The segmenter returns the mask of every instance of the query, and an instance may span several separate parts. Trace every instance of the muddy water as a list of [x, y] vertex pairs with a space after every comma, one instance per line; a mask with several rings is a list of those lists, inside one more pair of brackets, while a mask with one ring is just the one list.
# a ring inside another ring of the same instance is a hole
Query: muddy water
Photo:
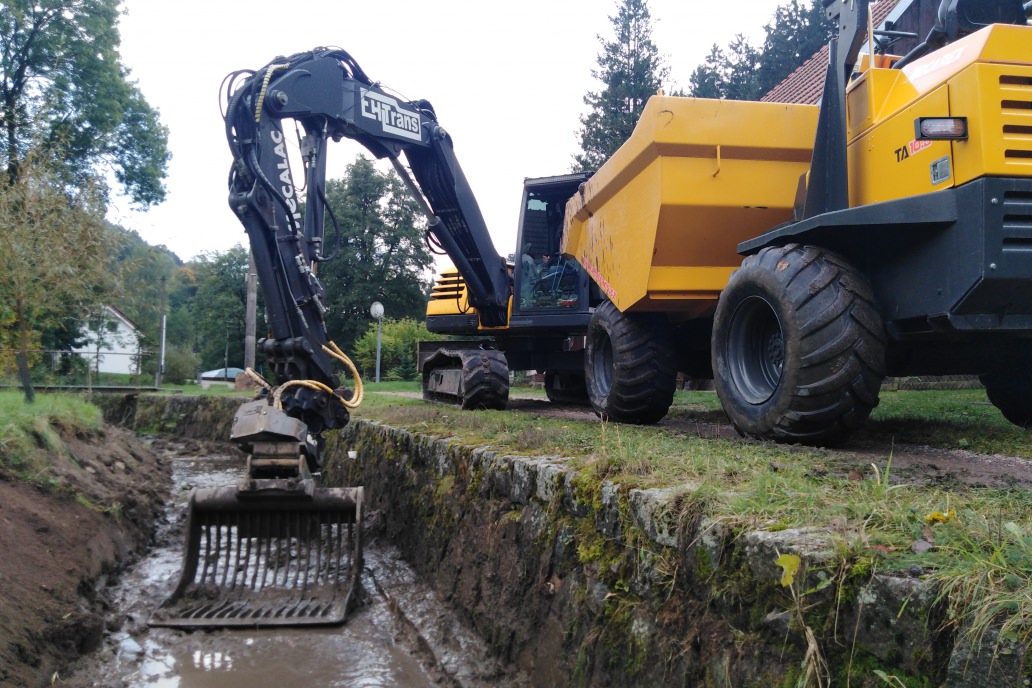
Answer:
[[186, 503], [190, 488], [234, 484], [244, 472], [240, 457], [223, 454], [189, 455], [183, 445], [155, 444], [172, 461], [175, 490], [156, 548], [107, 592], [112, 602], [111, 627], [100, 650], [81, 662], [71, 677], [63, 677], [66, 685], [156, 688], [228, 688], [266, 686], [363, 688], [374, 686], [482, 686], [496, 688], [519, 688], [529, 684], [523, 678], [507, 672], [490, 658], [482, 641], [467, 629], [435, 595], [421, 583], [387, 543], [366, 540], [362, 603], [343, 626], [333, 628], [208, 631], [188, 632], [147, 627], [148, 616], [173, 590], [180, 571]]

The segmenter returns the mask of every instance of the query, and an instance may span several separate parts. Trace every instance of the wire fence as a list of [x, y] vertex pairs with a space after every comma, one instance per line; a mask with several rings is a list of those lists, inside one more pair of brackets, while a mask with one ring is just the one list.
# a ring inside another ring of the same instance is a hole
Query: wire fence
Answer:
[[[33, 385], [41, 387], [117, 387], [136, 388], [153, 386], [156, 381], [155, 372], [148, 368], [156, 368], [153, 362], [156, 358], [155, 353], [144, 350], [134, 352], [34, 349], [27, 351]], [[4, 373], [8, 385], [18, 384], [15, 363], [16, 349], [0, 349], [0, 356], [4, 361], [6, 369]]]

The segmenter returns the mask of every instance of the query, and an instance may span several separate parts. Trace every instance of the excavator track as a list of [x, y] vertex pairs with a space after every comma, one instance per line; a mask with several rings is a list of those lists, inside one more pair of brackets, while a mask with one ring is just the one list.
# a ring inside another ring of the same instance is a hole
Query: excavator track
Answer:
[[507, 361], [503, 352], [489, 349], [464, 350], [440, 349], [423, 362], [422, 371], [423, 398], [428, 401], [456, 405], [464, 409], [505, 409], [508, 401], [509, 387], [509, 373]]

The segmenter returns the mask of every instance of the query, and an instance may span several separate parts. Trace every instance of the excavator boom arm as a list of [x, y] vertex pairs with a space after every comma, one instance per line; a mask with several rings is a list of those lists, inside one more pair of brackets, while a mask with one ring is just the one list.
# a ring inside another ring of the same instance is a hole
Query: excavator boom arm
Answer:
[[[324, 323], [323, 287], [316, 275], [315, 265], [325, 258], [322, 229], [326, 218], [326, 159], [329, 142], [347, 138], [357, 141], [378, 158], [389, 158], [404, 176], [403, 156], [414, 179], [405, 179], [429, 218], [428, 232], [447, 253], [466, 280], [470, 300], [485, 325], [503, 325], [506, 321], [511, 279], [504, 259], [495, 250], [480, 210], [453, 151], [451, 138], [439, 123], [429, 102], [400, 100], [373, 82], [344, 50], [318, 49], [275, 60], [257, 71], [231, 74], [225, 118], [227, 139], [233, 155], [228, 201], [249, 235], [259, 280], [265, 293], [271, 336], [258, 345], [280, 380], [312, 380], [333, 389], [338, 387], [330, 356], [322, 348], [329, 344]], [[319, 392], [300, 386], [285, 396], [288, 414], [303, 419], [315, 434], [348, 422], [337, 404], [326, 404]], [[292, 119], [304, 132], [300, 150], [304, 165], [304, 203], [291, 173], [284, 122]]]
[[[325, 168], [327, 141], [348, 137], [360, 143], [376, 157], [397, 160], [404, 154], [431, 220], [429, 230], [466, 278], [474, 306], [485, 311], [484, 320], [503, 324], [510, 291], [509, 275], [503, 258], [495, 250], [478, 204], [454, 154], [451, 138], [438, 122], [432, 107], [425, 101], [406, 102], [391, 95], [370, 80], [349, 55], [341, 50], [320, 49], [279, 59], [252, 74], [231, 95], [226, 117], [228, 138], [235, 159], [229, 202], [253, 238], [259, 233], [268, 240], [287, 231], [293, 238], [280, 243], [283, 260], [272, 260], [274, 264], [302, 259], [301, 274], [288, 279], [297, 299], [319, 302], [320, 292], [305, 270], [320, 259], [324, 210]], [[287, 164], [281, 121], [289, 119], [299, 122], [305, 133], [306, 211], [303, 228], [296, 192]], [[274, 318], [292, 319], [285, 313], [293, 308], [289, 298], [276, 298]], [[276, 333], [277, 339], [295, 332]]]

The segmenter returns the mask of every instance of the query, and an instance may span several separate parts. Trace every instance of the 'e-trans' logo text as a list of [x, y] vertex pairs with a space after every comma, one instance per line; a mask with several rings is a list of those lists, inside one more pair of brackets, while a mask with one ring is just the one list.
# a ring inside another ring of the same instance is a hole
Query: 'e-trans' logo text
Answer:
[[418, 113], [413, 111], [402, 109], [396, 99], [365, 89], [361, 89], [361, 116], [380, 122], [384, 132], [390, 134], [418, 141], [422, 141], [420, 119]]

